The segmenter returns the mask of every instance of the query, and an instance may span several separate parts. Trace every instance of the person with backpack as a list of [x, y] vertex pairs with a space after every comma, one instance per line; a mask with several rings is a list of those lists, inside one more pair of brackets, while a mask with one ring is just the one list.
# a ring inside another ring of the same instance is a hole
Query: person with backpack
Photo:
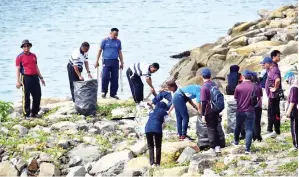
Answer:
[[218, 124], [219, 113], [224, 109], [224, 97], [222, 93], [221, 93], [215, 83], [211, 81], [211, 72], [208, 68], [204, 68], [201, 72], [201, 75], [203, 79], [204, 83], [200, 91], [201, 95], [200, 98], [202, 106], [202, 120], [207, 126], [209, 142], [210, 142], [210, 151], [213, 152], [219, 153], [221, 152], [220, 143], [219, 133], [217, 128]]
[[240, 81], [241, 74], [239, 72], [239, 66], [237, 65], [232, 65], [230, 68], [230, 72], [227, 76], [228, 86], [227, 84], [226, 90], [226, 94], [229, 95], [233, 95], [236, 87], [240, 82], [239, 79]]
[[[149, 152], [149, 157], [150, 165], [153, 166], [160, 166], [161, 158], [161, 154], [162, 134], [163, 125], [167, 116], [168, 115], [166, 111], [167, 107], [166, 103], [162, 102], [158, 102], [155, 106], [155, 109], [149, 113], [149, 117], [145, 127], [145, 131]], [[154, 145], [156, 148], [156, 157], [155, 159], [154, 150]]]
[[[198, 85], [189, 85], [184, 87], [180, 89], [175, 82], [175, 81], [171, 80], [166, 83], [168, 87], [169, 90], [173, 92], [172, 103], [172, 105], [170, 109], [169, 108], [169, 116], [174, 107], [177, 121], [177, 125], [178, 137], [180, 141], [182, 141], [189, 137], [187, 135], [187, 131], [189, 120], [189, 116], [187, 107], [186, 102], [190, 103], [196, 110], [200, 111], [201, 107], [200, 102], [200, 91], [201, 87]], [[197, 105], [191, 100], [195, 98], [196, 99]]]
[[292, 137], [294, 148], [291, 150], [298, 150], [298, 79], [293, 72], [288, 72], [287, 74], [286, 72], [285, 78], [288, 84], [291, 85], [290, 92], [288, 98], [288, 106], [286, 114], [287, 119], [288, 118], [290, 118], [290, 124]]
[[234, 135], [234, 145], [238, 145], [239, 143], [239, 139], [242, 125], [245, 121], [245, 129], [246, 133], [245, 144], [246, 148], [245, 149], [245, 154], [250, 154], [252, 140], [253, 138], [254, 125], [255, 115], [255, 108], [258, 104], [259, 100], [261, 97], [260, 93], [258, 90], [257, 86], [251, 81], [252, 77], [252, 72], [248, 70], [244, 70], [242, 73], [243, 77], [243, 82], [237, 86], [234, 95], [235, 100], [236, 99], [237, 103], [236, 124]]
[[251, 78], [252, 83], [254, 84], [257, 89], [256, 88], [256, 92], [258, 92], [260, 97], [258, 99], [258, 103], [255, 107], [255, 120], [253, 136], [253, 140], [255, 140], [262, 141], [261, 130], [261, 125], [262, 107], [262, 99], [263, 93], [262, 88], [260, 82], [258, 78], [258, 74], [256, 72], [252, 72], [251, 75], [252, 75]]

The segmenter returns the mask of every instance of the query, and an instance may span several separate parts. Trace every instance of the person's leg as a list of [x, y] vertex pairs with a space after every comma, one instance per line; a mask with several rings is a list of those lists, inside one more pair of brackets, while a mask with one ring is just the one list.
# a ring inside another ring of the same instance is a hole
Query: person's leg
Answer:
[[146, 137], [149, 151], [149, 155], [150, 165], [153, 165], [154, 163], [154, 139], [153, 135], [154, 137], [153, 133], [146, 133]]
[[255, 109], [255, 119], [254, 123], [255, 121], [254, 134], [254, 140], [256, 140], [256, 139], [260, 141], [262, 140], [261, 133], [261, 122], [262, 108], [258, 108], [260, 107], [256, 108]]
[[75, 101], [74, 98], [74, 92], [73, 77], [73, 70], [72, 72], [73, 69], [71, 64], [68, 64], [67, 67], [69, 81], [70, 89], [73, 102]]
[[239, 143], [240, 135], [241, 130], [243, 122], [244, 122], [244, 115], [242, 114], [245, 114], [241, 112], [237, 112], [236, 115], [236, 125], [234, 133], [234, 139], [235, 143]]
[[143, 101], [144, 97], [143, 92], [144, 86], [142, 81], [140, 77], [138, 76], [136, 76], [131, 79], [133, 82], [134, 90], [136, 101], [136, 103], [141, 103], [139, 102]]
[[108, 90], [108, 87], [111, 75], [111, 66], [108, 66], [104, 65], [102, 71], [102, 93], [103, 93], [107, 94]]
[[269, 98], [268, 103], [268, 124], [267, 131], [269, 132], [273, 132], [274, 116], [275, 114], [273, 110], [274, 109], [273, 105], [273, 101], [272, 100], [274, 99]]
[[216, 146], [219, 146], [219, 135], [217, 127], [218, 125], [218, 118], [216, 113], [209, 113], [211, 114], [207, 114], [205, 118], [207, 127], [208, 136], [210, 144], [210, 148], [215, 149]]
[[119, 68], [118, 59], [116, 64], [115, 62], [113, 66], [111, 66], [111, 73], [110, 88], [110, 96], [114, 96], [117, 95], [118, 88], [119, 86], [118, 82], [119, 78]]
[[245, 126], [246, 136], [245, 142], [246, 146], [246, 150], [249, 151], [250, 151], [252, 141], [253, 133], [254, 122], [255, 116], [254, 112], [248, 112], [244, 113], [246, 114]]
[[174, 94], [173, 99], [173, 103], [175, 110], [176, 117], [177, 123], [177, 127], [178, 135], [181, 136], [183, 135], [182, 129], [182, 125], [183, 117], [181, 115], [181, 111], [182, 101], [185, 104], [181, 94], [176, 94], [178, 93]]
[[131, 76], [132, 72], [129, 68], [126, 73], [129, 84], [130, 85], [131, 93], [135, 103], [137, 103], [135, 95], [135, 91], [133, 81], [131, 80]]
[[189, 116], [187, 107], [185, 102], [182, 102], [181, 106], [180, 107], [180, 111], [182, 118], [182, 135], [185, 136], [187, 135], [187, 132], [189, 120]]
[[298, 148], [298, 109], [297, 112], [296, 116], [294, 116], [295, 122], [295, 133], [296, 139], [295, 137], [296, 142], [295, 147]]
[[162, 137], [162, 133], [155, 133], [155, 137], [156, 153], [156, 164], [159, 165], [160, 165], [161, 159], [161, 153]]
[[275, 109], [274, 110], [275, 115], [274, 120], [274, 124], [275, 132], [278, 134], [280, 134], [280, 100], [275, 100], [274, 103], [275, 103], [274, 106]]
[[22, 86], [23, 92], [22, 100], [23, 114], [26, 118], [27, 117], [30, 115], [30, 93], [31, 91], [30, 78], [27, 76], [22, 75], [21, 78], [22, 76], [22, 82], [23, 88]]
[[32, 77], [32, 90], [31, 94], [33, 99], [32, 106], [32, 112], [31, 110], [32, 116], [34, 116], [39, 113], [40, 108], [41, 94], [41, 90], [40, 81], [37, 75], [36, 77]]

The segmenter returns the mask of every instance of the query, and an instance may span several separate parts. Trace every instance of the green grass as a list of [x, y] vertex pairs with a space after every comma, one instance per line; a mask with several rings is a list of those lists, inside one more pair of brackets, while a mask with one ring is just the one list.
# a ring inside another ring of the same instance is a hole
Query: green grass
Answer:
[[7, 102], [3, 101], [0, 100], [0, 122], [6, 122], [12, 109], [13, 109], [12, 103], [11, 102]]
[[266, 153], [272, 154], [276, 154], [289, 149], [292, 147], [293, 147], [292, 142], [292, 138], [290, 137], [286, 137], [286, 142], [280, 142], [275, 140], [277, 139], [270, 138], [266, 140], [266, 145], [262, 147], [256, 148], [253, 144], [252, 148], [252, 152], [257, 152], [263, 154], [268, 154]]
[[262, 168], [265, 169], [267, 166], [268, 165], [264, 162], [262, 162], [258, 165]]
[[46, 113], [43, 115], [43, 118], [45, 118], [49, 116], [49, 115], [54, 113], [58, 111], [59, 108], [60, 110], [60, 106], [59, 106], [57, 107], [56, 107], [52, 109], [51, 109]]
[[176, 127], [175, 127], [170, 124], [167, 124], [166, 122], [164, 130], [175, 131], [176, 131]]
[[291, 157], [297, 157], [298, 155], [298, 151], [293, 151], [295, 150], [288, 152], [288, 156]]
[[294, 162], [290, 162], [282, 165], [278, 167], [278, 169], [280, 172], [285, 173], [296, 172], [296, 171], [298, 168], [298, 161], [292, 161]]
[[214, 171], [216, 171], [214, 172], [218, 174], [221, 173], [223, 171], [228, 169], [229, 167], [230, 166], [226, 165], [222, 162], [217, 162], [213, 164], [212, 169]]
[[240, 156], [240, 160], [244, 160], [247, 161], [251, 160], [251, 157], [249, 156]]
[[111, 113], [113, 109], [120, 108], [128, 107], [132, 107], [132, 109], [134, 108], [135, 104], [130, 102], [123, 104], [116, 103], [112, 104], [102, 104], [97, 106], [97, 113], [98, 113], [102, 116], [106, 117], [109, 121], [112, 117], [112, 113]]
[[281, 133], [285, 133], [290, 132], [290, 123], [289, 122], [286, 122], [282, 123], [280, 127]]

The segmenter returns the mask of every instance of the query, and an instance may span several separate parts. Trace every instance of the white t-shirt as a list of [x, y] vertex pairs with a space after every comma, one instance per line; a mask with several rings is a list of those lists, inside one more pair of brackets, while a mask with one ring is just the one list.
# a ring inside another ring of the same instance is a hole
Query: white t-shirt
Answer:
[[70, 62], [71, 64], [79, 67], [80, 68], [82, 68], [84, 63], [88, 58], [88, 54], [87, 52], [85, 53], [82, 52], [80, 48], [75, 50], [74, 50], [71, 56]]

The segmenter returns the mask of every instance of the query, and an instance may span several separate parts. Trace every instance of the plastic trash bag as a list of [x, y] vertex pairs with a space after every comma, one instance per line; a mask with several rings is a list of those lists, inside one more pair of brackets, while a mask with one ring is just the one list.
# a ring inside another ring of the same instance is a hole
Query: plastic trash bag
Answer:
[[85, 81], [80, 81], [74, 82], [74, 90], [75, 104], [75, 108], [78, 113], [87, 116], [92, 115], [96, 115], [97, 105], [97, 98], [98, 86], [98, 82], [96, 79], [93, 79]]
[[[201, 147], [205, 147], [209, 146], [209, 141], [207, 129], [206, 123], [202, 122], [201, 116], [198, 116], [196, 124], [196, 133], [198, 137], [198, 146]], [[225, 135], [221, 125], [222, 119], [220, 115], [218, 118], [218, 128], [217, 126], [220, 142], [220, 147], [223, 148], [225, 147]]]
[[227, 131], [228, 135], [230, 133], [234, 133], [234, 131], [236, 124], [236, 116], [237, 106], [237, 102], [234, 100], [230, 101], [227, 101], [227, 106], [228, 104], [227, 109]]

